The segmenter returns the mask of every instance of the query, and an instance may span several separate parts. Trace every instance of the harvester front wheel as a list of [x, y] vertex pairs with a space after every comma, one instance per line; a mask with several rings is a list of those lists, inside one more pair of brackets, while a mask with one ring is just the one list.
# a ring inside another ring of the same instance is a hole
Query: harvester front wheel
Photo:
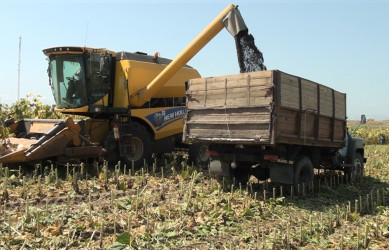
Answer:
[[120, 148], [121, 146], [121, 159], [123, 163], [127, 165], [127, 167], [131, 168], [133, 163], [136, 169], [140, 168], [144, 165], [144, 161], [149, 162], [152, 155], [152, 141], [151, 134], [147, 131], [145, 127], [138, 123], [134, 122], [125, 127], [125, 129], [121, 131]]

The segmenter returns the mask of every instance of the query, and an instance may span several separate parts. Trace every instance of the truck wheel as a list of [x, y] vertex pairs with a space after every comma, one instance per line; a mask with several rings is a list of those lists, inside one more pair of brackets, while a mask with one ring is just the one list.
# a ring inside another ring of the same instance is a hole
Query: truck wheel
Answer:
[[233, 170], [231, 176], [220, 176], [222, 175], [215, 176], [215, 178], [220, 185], [221, 185], [224, 189], [227, 185], [229, 189], [233, 183], [235, 187], [246, 186], [249, 180], [250, 174], [248, 170], [244, 169], [243, 169], [239, 172], [234, 172]]
[[189, 155], [188, 160], [189, 164], [192, 164], [192, 162], [201, 165], [205, 165], [209, 163], [209, 159], [210, 159], [209, 155], [207, 153], [208, 149], [208, 145], [203, 143], [197, 143], [189, 146]]
[[239, 187], [240, 183], [242, 186], [246, 186], [250, 178], [251, 172], [250, 173], [251, 168], [251, 164], [247, 164], [239, 164], [239, 167], [231, 171], [232, 175], [232, 181], [235, 177], [235, 185]]
[[308, 157], [304, 156], [300, 158], [299, 158], [295, 164], [293, 182], [295, 190], [298, 191], [299, 183], [300, 185], [300, 190], [302, 190], [302, 184], [304, 184], [306, 190], [308, 190], [309, 186], [309, 184], [313, 181], [314, 177], [314, 172], [313, 165], [311, 161]]
[[212, 160], [210, 163], [210, 168], [211, 174], [214, 174], [216, 179], [223, 187], [223, 189], [226, 185], [230, 187], [231, 184], [233, 184], [238, 187], [239, 187], [239, 185], [245, 186], [249, 180], [251, 167], [251, 164], [246, 163], [246, 164], [239, 162], [237, 168], [233, 169], [230, 166], [231, 163], [226, 161], [220, 160]]
[[124, 127], [120, 132], [121, 161], [129, 167], [132, 167], [132, 162], [134, 162], [134, 166], [137, 170], [142, 167], [145, 159], [147, 163], [151, 159], [152, 153], [152, 139], [150, 134], [145, 127], [138, 123], [134, 122]]
[[354, 159], [353, 166], [345, 169], [345, 174], [350, 176], [352, 182], [356, 181], [360, 179], [361, 179], [364, 174], [364, 169], [363, 156], [359, 153], [355, 153], [355, 157]]

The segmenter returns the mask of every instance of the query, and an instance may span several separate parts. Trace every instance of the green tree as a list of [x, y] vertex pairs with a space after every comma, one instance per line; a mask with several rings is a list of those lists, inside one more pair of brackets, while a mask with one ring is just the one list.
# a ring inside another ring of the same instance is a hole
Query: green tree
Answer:
[[57, 113], [52, 106], [46, 104], [42, 104], [40, 100], [41, 96], [32, 94], [27, 94], [26, 98], [22, 98], [14, 103], [10, 106], [6, 104], [0, 104], [0, 131], [2, 139], [8, 135], [8, 131], [4, 125], [4, 121], [10, 117], [12, 117], [16, 121], [26, 118], [47, 119], [64, 119], [66, 116], [60, 113]]
[[22, 98], [14, 103], [10, 108], [11, 114], [15, 120], [19, 120], [25, 118], [34, 118], [41, 119], [54, 118], [52, 119], [65, 118], [62, 114], [57, 113], [50, 105], [44, 104], [40, 101], [40, 95], [36, 96], [32, 94], [30, 94], [25, 97], [27, 98]]

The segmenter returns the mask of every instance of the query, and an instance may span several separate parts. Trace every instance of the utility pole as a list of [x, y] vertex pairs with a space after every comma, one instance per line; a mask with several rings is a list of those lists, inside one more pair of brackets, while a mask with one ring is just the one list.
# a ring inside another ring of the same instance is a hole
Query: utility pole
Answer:
[[17, 97], [17, 101], [19, 101], [20, 97], [20, 74], [21, 58], [21, 35], [19, 38], [19, 51], [18, 66], [18, 88]]

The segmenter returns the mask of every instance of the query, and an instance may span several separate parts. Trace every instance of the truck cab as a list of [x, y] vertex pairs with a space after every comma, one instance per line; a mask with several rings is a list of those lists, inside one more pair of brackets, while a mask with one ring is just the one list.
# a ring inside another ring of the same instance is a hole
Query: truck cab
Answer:
[[365, 115], [361, 115], [361, 119], [360, 122], [351, 132], [347, 130], [346, 133], [346, 139], [345, 146], [341, 149], [339, 149], [340, 160], [344, 165], [344, 172], [350, 176], [351, 180], [355, 180], [359, 179], [363, 176], [364, 172], [364, 165], [367, 160], [364, 155], [365, 140], [363, 138], [353, 137], [353, 133], [362, 125], [366, 123], [366, 119]]

